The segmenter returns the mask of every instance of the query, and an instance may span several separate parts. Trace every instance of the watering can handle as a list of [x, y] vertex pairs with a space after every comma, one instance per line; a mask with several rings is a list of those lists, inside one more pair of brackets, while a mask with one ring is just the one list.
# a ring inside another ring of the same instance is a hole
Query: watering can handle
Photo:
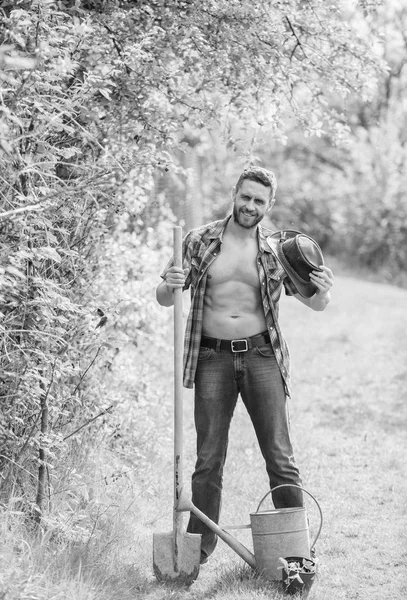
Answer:
[[293, 487], [297, 488], [301, 490], [307, 494], [313, 499], [317, 506], [319, 511], [320, 517], [320, 521], [319, 528], [310, 549], [311, 550], [313, 549], [318, 539], [322, 529], [323, 521], [323, 517], [322, 510], [318, 502], [314, 496], [309, 492], [305, 489], [300, 486], [293, 484], [282, 484], [275, 487], [266, 493], [260, 501], [258, 506], [256, 510], [256, 514], [258, 512], [262, 504], [268, 495], [272, 494], [272, 492], [278, 489], [285, 487]]

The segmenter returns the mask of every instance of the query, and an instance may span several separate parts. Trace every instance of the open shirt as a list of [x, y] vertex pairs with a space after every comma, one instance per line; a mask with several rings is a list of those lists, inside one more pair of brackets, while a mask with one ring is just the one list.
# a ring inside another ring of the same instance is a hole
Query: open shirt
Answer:
[[[182, 246], [183, 268], [189, 270], [185, 283], [184, 290], [190, 289], [191, 299], [191, 304], [186, 326], [184, 342], [184, 369], [183, 386], [192, 389], [197, 366], [202, 330], [204, 301], [207, 279], [208, 269], [221, 251], [223, 235], [230, 216], [222, 220], [216, 221], [192, 230], [184, 237]], [[278, 303], [283, 287], [287, 295], [298, 294], [297, 290], [267, 244], [266, 238], [274, 232], [259, 224], [257, 228], [258, 240], [258, 252], [256, 261], [266, 325], [269, 333], [272, 347], [284, 382], [287, 395], [290, 396], [290, 358], [288, 346], [281, 332], [278, 321]], [[161, 274], [161, 278], [165, 279], [167, 271], [173, 264], [174, 260], [172, 257]]]

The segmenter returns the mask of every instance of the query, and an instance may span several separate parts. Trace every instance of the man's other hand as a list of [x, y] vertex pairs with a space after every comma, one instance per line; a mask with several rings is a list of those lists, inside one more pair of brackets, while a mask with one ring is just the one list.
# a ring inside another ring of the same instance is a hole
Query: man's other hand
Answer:
[[314, 271], [310, 273], [310, 279], [314, 284], [317, 288], [317, 294], [322, 295], [326, 295], [332, 287], [334, 282], [334, 276], [330, 268], [329, 268], [324, 265], [320, 266], [321, 271]]

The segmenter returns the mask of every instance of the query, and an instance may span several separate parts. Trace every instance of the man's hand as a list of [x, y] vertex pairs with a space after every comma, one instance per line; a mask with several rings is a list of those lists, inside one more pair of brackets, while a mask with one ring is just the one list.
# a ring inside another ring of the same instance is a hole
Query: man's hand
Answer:
[[299, 300], [299, 301], [313, 310], [318, 311], [324, 311], [330, 301], [330, 290], [333, 285], [334, 277], [331, 269], [323, 265], [320, 266], [321, 271], [314, 271], [310, 273], [310, 279], [317, 289], [316, 293], [311, 298], [304, 298], [299, 294], [295, 294], [295, 298]]
[[187, 275], [189, 270], [188, 269], [184, 269], [177, 267], [173, 266], [168, 269], [165, 278], [165, 284], [168, 290], [171, 290], [171, 292], [175, 289], [184, 287]]
[[329, 291], [333, 285], [334, 281], [334, 277], [332, 272], [330, 268], [329, 268], [324, 265], [320, 266], [321, 271], [314, 271], [310, 273], [310, 279], [314, 284], [317, 288], [316, 294], [322, 296], [327, 295]]
[[189, 269], [184, 269], [173, 266], [168, 269], [165, 275], [165, 280], [158, 285], [156, 292], [156, 298], [160, 305], [168, 307], [174, 305], [174, 290], [178, 288], [183, 288], [185, 284]]

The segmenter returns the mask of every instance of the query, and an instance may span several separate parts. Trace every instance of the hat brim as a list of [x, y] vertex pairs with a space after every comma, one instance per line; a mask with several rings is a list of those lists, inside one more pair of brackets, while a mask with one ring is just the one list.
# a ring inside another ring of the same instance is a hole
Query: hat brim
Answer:
[[[315, 294], [318, 288], [310, 281], [303, 280], [293, 269], [286, 259], [282, 250], [282, 244], [280, 240], [288, 239], [296, 237], [298, 235], [307, 235], [295, 230], [281, 230], [267, 237], [267, 242], [273, 253], [284, 269], [292, 283], [294, 284], [299, 294], [305, 298], [310, 298]], [[321, 270], [316, 265], [313, 270]], [[318, 245], [311, 237], [310, 239], [317, 245]]]

